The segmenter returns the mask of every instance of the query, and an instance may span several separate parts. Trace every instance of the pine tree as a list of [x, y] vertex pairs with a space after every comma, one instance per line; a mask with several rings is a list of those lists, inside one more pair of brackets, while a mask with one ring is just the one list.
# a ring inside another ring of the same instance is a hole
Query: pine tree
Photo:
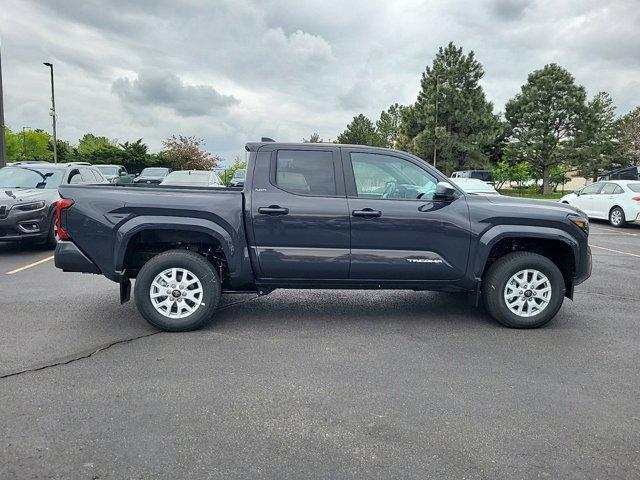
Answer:
[[384, 142], [378, 133], [373, 122], [362, 114], [359, 114], [353, 118], [352, 122], [348, 124], [345, 131], [338, 135], [337, 139], [338, 143], [359, 145], [378, 146], [384, 146]]
[[400, 147], [406, 149], [431, 162], [436, 148], [436, 166], [447, 173], [456, 170], [484, 166], [488, 163], [491, 147], [501, 128], [498, 116], [493, 114], [493, 106], [486, 98], [483, 90], [479, 83], [484, 75], [483, 66], [476, 60], [473, 50], [466, 54], [451, 42], [444, 48], [440, 47], [431, 67], [427, 66], [422, 76], [421, 87], [417, 100], [413, 106], [403, 109]]
[[529, 74], [527, 83], [521, 87], [521, 92], [507, 102], [505, 115], [512, 128], [511, 142], [507, 147], [511, 156], [519, 161], [526, 161], [530, 163], [534, 177], [543, 179], [543, 193], [549, 193], [551, 189], [550, 174], [552, 168], [567, 158], [575, 158], [575, 153], [571, 147], [577, 133], [580, 116], [584, 113], [586, 95], [584, 87], [575, 84], [573, 76], [565, 69], [555, 64], [550, 64]]
[[616, 117], [613, 101], [607, 92], [599, 92], [587, 105], [585, 110], [578, 122], [578, 131], [576, 135], [576, 164], [579, 174], [594, 181], [604, 172], [620, 166], [620, 152], [618, 140], [620, 133], [620, 123]]

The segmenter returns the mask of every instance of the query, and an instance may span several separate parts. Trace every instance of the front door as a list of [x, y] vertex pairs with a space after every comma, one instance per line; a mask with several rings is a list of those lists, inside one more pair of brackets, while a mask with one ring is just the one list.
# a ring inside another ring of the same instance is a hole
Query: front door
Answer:
[[585, 187], [581, 190], [580, 195], [574, 200], [574, 206], [575, 206], [583, 211], [589, 216], [596, 216], [596, 201], [603, 186], [603, 182], [597, 182], [593, 184]]
[[348, 278], [349, 264], [349, 216], [339, 149], [325, 147], [316, 149], [297, 147], [278, 149], [266, 155], [258, 154], [253, 179], [251, 198], [251, 209], [255, 248], [261, 278], [325, 280], [329, 279], [344, 280]]
[[410, 156], [375, 153], [362, 149], [352, 148], [342, 150], [351, 222], [351, 261], [350, 278], [367, 280], [371, 279], [416, 281], [429, 280], [437, 281], [458, 279], [465, 274], [470, 242], [470, 226], [468, 209], [464, 195], [451, 202], [441, 202], [432, 200], [438, 179], [423, 162]]

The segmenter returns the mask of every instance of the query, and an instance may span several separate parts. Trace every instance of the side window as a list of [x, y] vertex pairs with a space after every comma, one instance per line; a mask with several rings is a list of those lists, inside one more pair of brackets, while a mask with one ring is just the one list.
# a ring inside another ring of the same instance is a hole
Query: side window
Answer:
[[427, 172], [411, 162], [398, 157], [387, 155], [364, 153], [351, 153], [351, 159], [356, 185], [357, 196], [364, 198], [403, 200], [414, 200], [419, 198], [427, 200], [432, 198], [436, 188], [437, 180]]
[[619, 192], [616, 192], [616, 188], [619, 188], [618, 185], [610, 183], [606, 183], [608, 184], [605, 184], [601, 192], [601, 194], [614, 194]]
[[83, 180], [81, 176], [80, 171], [76, 169], [77, 170], [72, 170], [69, 175], [69, 184], [79, 184], [83, 183]]
[[279, 150], [277, 153], [275, 182], [277, 186], [292, 193], [317, 196], [335, 196], [337, 192], [334, 165], [332, 151], [319, 151]]
[[603, 185], [602, 183], [595, 183], [593, 184], [583, 188], [580, 193], [583, 195], [586, 194], [598, 194], [600, 191]]
[[613, 193], [616, 194], [620, 194], [624, 193], [622, 188], [618, 185], [616, 185], [616, 187]]
[[102, 175], [100, 171], [94, 168], [93, 168], [90, 170], [93, 175], [98, 183], [104, 183], [106, 180], [104, 176]]
[[80, 171], [82, 178], [82, 183], [86, 183], [87, 184], [96, 182], [96, 179], [91, 170], [92, 169], [86, 168], [81, 168]]

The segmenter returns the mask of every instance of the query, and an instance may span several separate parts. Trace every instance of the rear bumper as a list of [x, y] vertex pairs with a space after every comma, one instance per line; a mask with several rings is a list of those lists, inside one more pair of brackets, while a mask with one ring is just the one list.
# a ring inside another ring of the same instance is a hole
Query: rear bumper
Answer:
[[75, 272], [101, 274], [102, 273], [98, 267], [85, 255], [80, 251], [76, 245], [68, 241], [59, 241], [56, 247], [54, 258], [55, 266], [60, 269], [66, 272]]

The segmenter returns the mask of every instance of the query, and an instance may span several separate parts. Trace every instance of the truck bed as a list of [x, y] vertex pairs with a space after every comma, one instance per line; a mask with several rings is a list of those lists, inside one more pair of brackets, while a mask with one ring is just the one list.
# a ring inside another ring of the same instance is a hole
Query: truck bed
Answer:
[[66, 185], [59, 188], [61, 197], [73, 200], [74, 204], [64, 212], [63, 223], [73, 242], [108, 278], [118, 281], [125, 275], [122, 267], [127, 253], [127, 245], [132, 245], [132, 240], [140, 241], [134, 237], [144, 231], [161, 231], [168, 235], [173, 228], [192, 231], [194, 237], [209, 235], [218, 239], [220, 244], [225, 246], [230, 269], [238, 274], [249, 269], [243, 214], [244, 197], [241, 189], [224, 187], [186, 187], [138, 185], [123, 185]]

